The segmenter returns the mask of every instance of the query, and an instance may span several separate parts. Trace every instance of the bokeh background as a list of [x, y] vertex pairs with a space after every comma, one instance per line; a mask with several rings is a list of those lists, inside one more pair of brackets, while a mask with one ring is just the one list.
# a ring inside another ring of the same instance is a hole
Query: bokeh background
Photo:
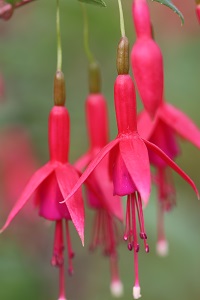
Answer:
[[[56, 0], [40, 0], [17, 10], [8, 22], [0, 21], [0, 69], [5, 81], [5, 99], [0, 102], [0, 134], [9, 128], [23, 128], [29, 136], [32, 145], [31, 150], [35, 156], [35, 163], [39, 166], [48, 161], [47, 132], [47, 118], [53, 103], [53, 79], [56, 68], [56, 45], [55, 14]], [[145, 219], [150, 249], [150, 253], [146, 255], [141, 248], [139, 259], [140, 277], [143, 299], [153, 300], [160, 299], [164, 300], [187, 299], [199, 300], [200, 296], [200, 203], [189, 186], [174, 174], [177, 191], [177, 205], [173, 211], [166, 216], [166, 229], [170, 247], [169, 255], [165, 258], [158, 257], [155, 252], [156, 234], [156, 194], [154, 186], [149, 204], [145, 211]], [[36, 300], [56, 299], [58, 292], [58, 271], [50, 265], [52, 250], [54, 226], [37, 217], [32, 207], [21, 212], [11, 226], [0, 238], [0, 299], [9, 300], [27, 299]], [[200, 62], [200, 28], [195, 15], [195, 1], [173, 0], [185, 16], [185, 25], [181, 26], [180, 18], [169, 9], [155, 2], [149, 1], [155, 37], [163, 52], [165, 71], [165, 89], [166, 99], [184, 111], [200, 126], [199, 110], [200, 92], [199, 78]], [[61, 0], [61, 22], [63, 53], [63, 69], [66, 78], [67, 104], [71, 117], [71, 144], [70, 159], [73, 163], [87, 148], [87, 141], [84, 112], [84, 102], [88, 92], [87, 79], [87, 60], [84, 53], [83, 42], [83, 24], [81, 8], [77, 0]], [[90, 46], [95, 56], [100, 63], [102, 72], [102, 89], [108, 101], [110, 122], [110, 137], [116, 136], [116, 129], [113, 105], [113, 85], [116, 75], [116, 47], [120, 38], [119, 19], [117, 0], [106, 0], [107, 8], [103, 8], [87, 5], [89, 22]], [[86, 210], [86, 246], [82, 248], [79, 238], [71, 225], [73, 245], [76, 255], [74, 260], [75, 272], [73, 277], [67, 276], [66, 285], [68, 300], [93, 300], [112, 299], [109, 290], [109, 270], [108, 259], [102, 256], [101, 250], [89, 255], [88, 249], [93, 213]], [[181, 141], [182, 154], [177, 162], [194, 180], [200, 189], [200, 152], [188, 143]], [[120, 270], [122, 280], [124, 284], [124, 295], [122, 299], [132, 299], [133, 271], [133, 253], [128, 252], [126, 244], [122, 242], [119, 248]], [[0, 173], [1, 178], [0, 221], [2, 225], [10, 208], [16, 199], [7, 199], [4, 189], [5, 174], [2, 167]], [[126, 33], [132, 45], [135, 37], [131, 14], [131, 0], [123, 0]], [[10, 147], [14, 154], [20, 142], [17, 139]], [[17, 166], [19, 174], [24, 161], [22, 156], [21, 161]], [[138, 111], [142, 108], [138, 98]], [[1, 147], [6, 144], [2, 136]], [[0, 166], [6, 159], [1, 159]]]

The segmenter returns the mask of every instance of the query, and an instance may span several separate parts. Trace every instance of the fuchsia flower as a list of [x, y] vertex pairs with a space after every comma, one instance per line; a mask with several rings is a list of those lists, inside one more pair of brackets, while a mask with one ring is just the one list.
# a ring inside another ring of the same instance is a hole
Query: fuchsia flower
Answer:
[[[198, 195], [198, 191], [194, 183], [158, 146], [140, 137], [137, 130], [136, 105], [136, 98], [134, 85], [132, 80], [128, 73], [127, 60], [124, 64], [123, 61], [119, 60], [121, 65], [118, 68], [118, 75], [115, 82], [114, 89], [114, 96], [116, 117], [118, 129], [118, 134], [116, 138], [105, 146], [96, 156], [88, 166], [83, 174], [77, 182], [70, 193], [65, 200], [67, 202], [87, 179], [90, 175], [97, 167], [102, 160], [109, 154], [110, 164], [110, 172], [112, 177], [114, 189], [114, 195], [127, 196], [126, 223], [124, 238], [128, 243], [129, 250], [134, 250], [134, 258], [135, 280], [133, 291], [134, 298], [137, 299], [141, 296], [140, 289], [138, 267], [138, 256], [139, 248], [137, 228], [137, 217], [139, 222], [139, 237], [143, 240], [145, 251], [149, 253], [149, 247], [147, 243], [147, 237], [144, 224], [143, 209], [142, 201], [145, 207], [149, 200], [151, 185], [150, 166], [148, 152], [150, 150], [174, 170], [186, 181], [190, 184]], [[127, 43], [129, 42], [123, 37], [120, 43], [118, 49], [125, 48], [125, 51], [128, 51]], [[129, 54], [120, 50], [121, 56], [127, 59]]]
[[146, 0], [133, 0], [132, 10], [133, 18], [135, 26], [136, 34], [136, 41], [133, 46], [131, 54], [132, 69], [138, 90], [139, 93], [144, 106], [151, 116], [154, 116], [157, 108], [162, 101], [163, 95], [163, 63], [162, 54], [159, 47], [152, 38], [150, 17], [149, 10]]
[[198, 0], [196, 0], [196, 16], [199, 23], [200, 23], [200, 1]]
[[[92, 251], [98, 246], [102, 246], [105, 255], [109, 256], [110, 260], [111, 276], [111, 284], [110, 286], [112, 295], [118, 297], [123, 294], [123, 286], [119, 276], [118, 266], [117, 247], [119, 240], [119, 232], [116, 218], [121, 221], [123, 220], [123, 213], [121, 199], [119, 196], [113, 196], [113, 184], [110, 178], [108, 170], [108, 163], [109, 165], [108, 156], [103, 160], [102, 160], [92, 174], [86, 179], [86, 191], [88, 206], [95, 211], [92, 240], [90, 248]], [[90, 147], [88, 152], [84, 155], [75, 163], [75, 167], [81, 171], [94, 159], [97, 154], [108, 142], [108, 126], [106, 102], [102, 94], [100, 93], [94, 93], [89, 95], [86, 101], [86, 113]]]
[[[188, 140], [198, 148], [200, 148], [200, 131], [191, 119], [190, 119], [182, 112], [170, 104], [163, 101], [157, 109], [157, 112], [153, 120], [146, 111], [141, 112], [138, 117], [138, 130], [142, 137], [157, 145], [161, 149], [173, 160], [180, 154], [177, 138], [177, 134], [186, 140]], [[158, 237], [157, 249], [159, 254], [166, 255], [168, 247], [164, 232], [163, 215], [164, 211], [168, 211], [171, 210], [175, 203], [175, 190], [173, 183], [171, 172], [166, 163], [156, 156], [154, 152], [150, 150], [149, 153], [150, 162], [156, 167], [157, 173], [155, 179], [158, 189], [159, 208]]]
[[82, 243], [84, 243], [84, 209], [82, 197], [80, 190], [63, 205], [59, 203], [67, 196], [79, 178], [79, 174], [73, 166], [69, 164], [68, 160], [69, 144], [69, 115], [67, 110], [64, 106], [65, 96], [64, 78], [62, 73], [58, 71], [56, 74], [55, 83], [55, 105], [50, 112], [49, 121], [49, 141], [50, 161], [33, 174], [20, 197], [11, 211], [1, 231], [1, 232], [5, 230], [13, 219], [26, 203], [33, 194], [38, 205], [39, 215], [48, 220], [56, 222], [54, 248], [52, 260], [52, 265], [59, 267], [60, 271], [60, 293], [59, 300], [65, 300], [64, 282], [63, 233], [63, 219], [65, 220], [66, 226], [68, 250], [69, 268], [69, 273], [73, 273], [72, 260], [73, 254], [71, 247], [68, 225], [68, 221], [72, 221], [81, 239]]
[[[30, 138], [27, 132], [22, 128], [17, 126], [4, 129], [0, 134], [0, 161], [2, 173], [2, 181], [3, 197], [6, 203], [3, 203], [4, 206], [10, 207], [11, 203], [13, 206], [13, 200], [19, 197], [27, 182], [30, 177], [36, 169], [36, 160]], [[33, 206], [26, 206], [25, 211], [25, 216], [30, 222], [32, 215]]]
[[18, 2], [14, 4], [10, 4], [4, 1], [5, 0], [0, 0], [0, 18], [4, 19], [5, 20], [9, 20], [12, 16], [14, 12], [15, 8], [17, 8], [34, 1], [36, 0], [23, 0]]

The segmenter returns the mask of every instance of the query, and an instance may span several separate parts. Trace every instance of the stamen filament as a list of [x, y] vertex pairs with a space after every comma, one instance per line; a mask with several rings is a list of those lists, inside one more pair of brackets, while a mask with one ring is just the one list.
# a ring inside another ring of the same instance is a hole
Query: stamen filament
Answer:
[[134, 264], [135, 282], [134, 287], [138, 287], [140, 286], [139, 281], [139, 273], [138, 260], [138, 256], [139, 248], [137, 236], [137, 224], [136, 219], [135, 202], [135, 193], [133, 194], [131, 194], [131, 201], [132, 219], [132, 224], [134, 240], [133, 242], [134, 244]]
[[146, 239], [147, 241], [147, 237], [144, 224], [144, 219], [142, 206], [142, 202], [140, 194], [137, 191], [137, 195], [135, 195], [135, 201], [137, 209], [138, 218], [140, 229], [140, 238], [143, 239], [145, 250], [148, 254], [149, 250], [149, 244], [148, 246]]
[[67, 242], [68, 258], [68, 271], [69, 275], [73, 275], [73, 271], [74, 272], [72, 260], [74, 256], [74, 253], [72, 249], [70, 236], [69, 229], [68, 221], [66, 219], [66, 236]]
[[63, 264], [63, 249], [64, 251], [63, 238], [62, 221], [63, 220], [58, 220], [60, 221], [56, 221], [55, 232], [54, 240], [53, 253], [51, 262], [53, 266], [59, 267], [60, 266]]

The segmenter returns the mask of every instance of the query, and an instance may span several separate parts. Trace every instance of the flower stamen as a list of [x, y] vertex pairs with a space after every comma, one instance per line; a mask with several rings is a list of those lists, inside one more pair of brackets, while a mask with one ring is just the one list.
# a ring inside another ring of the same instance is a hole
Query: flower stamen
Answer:
[[74, 271], [72, 260], [74, 257], [74, 253], [72, 249], [70, 236], [69, 229], [68, 221], [66, 219], [66, 235], [67, 243], [68, 259], [68, 271], [69, 275], [73, 275]]

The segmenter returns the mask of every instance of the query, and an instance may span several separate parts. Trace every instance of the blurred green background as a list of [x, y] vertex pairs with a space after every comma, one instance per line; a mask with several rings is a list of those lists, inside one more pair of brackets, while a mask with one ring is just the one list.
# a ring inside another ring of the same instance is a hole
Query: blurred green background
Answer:
[[[47, 118], [53, 103], [52, 93], [54, 76], [56, 68], [56, 45], [55, 14], [56, 0], [39, 0], [15, 11], [12, 19], [7, 22], [0, 21], [0, 71], [4, 77], [6, 85], [6, 101], [0, 105], [0, 124], [2, 128], [11, 125], [22, 124], [31, 135], [34, 148], [41, 165], [48, 160], [47, 135]], [[177, 205], [173, 211], [166, 216], [166, 229], [170, 247], [169, 257], [159, 258], [155, 253], [156, 231], [156, 195], [154, 187], [149, 205], [145, 210], [145, 221], [151, 253], [147, 254], [141, 249], [139, 257], [140, 280], [143, 299], [154, 300], [190, 299], [199, 300], [200, 296], [200, 204], [189, 186], [174, 174], [177, 191]], [[27, 299], [32, 300], [55, 300], [58, 293], [58, 271], [50, 266], [53, 241], [53, 227], [38, 218], [37, 224], [26, 224], [25, 219], [18, 228], [16, 220], [9, 228], [0, 238], [0, 299], [9, 300]], [[181, 0], [173, 1], [185, 15], [185, 25], [181, 26], [180, 19], [169, 9], [156, 3], [149, 2], [156, 39], [163, 52], [165, 68], [165, 92], [167, 100], [186, 112], [200, 127], [199, 111], [200, 91], [199, 81], [200, 59], [200, 29], [195, 16], [195, 3], [188, 1], [183, 4]], [[88, 92], [87, 81], [87, 62], [83, 47], [83, 21], [79, 3], [75, 0], [61, 0], [61, 22], [63, 53], [63, 70], [66, 78], [67, 104], [71, 117], [71, 147], [70, 158], [73, 163], [87, 148], [87, 141], [84, 112], [84, 102]], [[103, 92], [108, 100], [111, 138], [116, 135], [116, 129], [113, 105], [113, 85], [116, 75], [116, 48], [120, 36], [117, 0], [107, 0], [107, 9], [87, 5], [90, 28], [90, 44], [95, 56], [100, 63], [102, 72]], [[73, 247], [76, 253], [74, 261], [75, 273], [73, 277], [67, 277], [66, 281], [67, 299], [72, 300], [92, 300], [112, 299], [109, 290], [109, 269], [108, 260], [102, 256], [100, 251], [91, 255], [87, 252], [92, 224], [92, 212], [86, 211], [86, 247], [82, 247], [75, 230], [71, 227], [73, 238]], [[181, 141], [182, 154], [178, 161], [179, 165], [193, 178], [200, 189], [200, 152], [190, 144]], [[121, 278], [124, 284], [124, 299], [132, 299], [133, 271], [133, 254], [127, 251], [126, 244], [122, 242], [119, 248], [120, 268]], [[131, 0], [123, 0], [126, 32], [131, 44], [135, 41], [134, 31], [131, 16]], [[5, 219], [5, 215], [1, 219], [1, 225]], [[138, 103], [139, 110], [142, 105]]]

